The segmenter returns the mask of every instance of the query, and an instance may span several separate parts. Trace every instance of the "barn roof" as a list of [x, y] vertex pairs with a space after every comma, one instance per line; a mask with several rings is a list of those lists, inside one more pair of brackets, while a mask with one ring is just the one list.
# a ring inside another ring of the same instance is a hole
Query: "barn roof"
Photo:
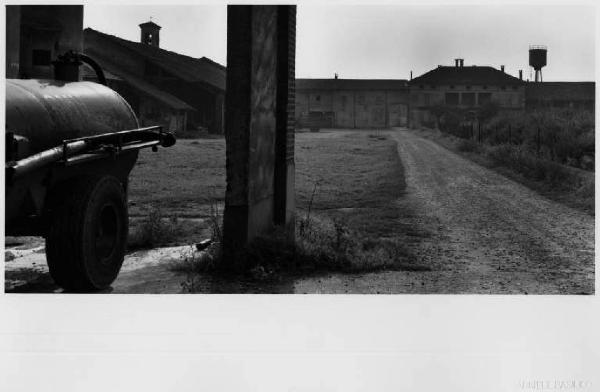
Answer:
[[408, 82], [412, 85], [426, 84], [447, 85], [514, 85], [523, 83], [523, 81], [491, 66], [476, 66], [440, 66], [421, 75]]
[[[158, 88], [138, 77], [129, 73], [109, 62], [97, 59], [97, 61], [103, 70], [105, 77], [107, 81], [120, 82], [125, 81], [129, 86], [137, 91], [141, 94], [145, 95], [158, 101], [172, 109], [179, 110], [195, 111], [196, 110], [185, 102], [163, 90]], [[97, 81], [97, 75], [87, 64], [83, 69], [83, 80]]]
[[173, 109], [191, 111], [195, 111], [197, 110], [178, 98], [164, 91], [157, 88], [141, 79], [129, 75], [122, 78], [126, 79], [128, 84], [140, 92], [164, 104]]
[[296, 79], [296, 90], [403, 90], [407, 89], [407, 80], [397, 79]]
[[[92, 37], [98, 40], [106, 40], [124, 47], [134, 53], [153, 63], [159, 67], [187, 82], [202, 82], [223, 91], [225, 90], [226, 76], [225, 67], [205, 57], [200, 58], [196, 58], [180, 54], [150, 45], [126, 40], [118, 37], [100, 32], [87, 27], [84, 31], [84, 39], [90, 41], [87, 37]], [[86, 50], [89, 49], [86, 42]]]
[[525, 95], [527, 100], [551, 100], [562, 101], [578, 101], [595, 100], [595, 82], [545, 82], [535, 83], [531, 82], [526, 85]]

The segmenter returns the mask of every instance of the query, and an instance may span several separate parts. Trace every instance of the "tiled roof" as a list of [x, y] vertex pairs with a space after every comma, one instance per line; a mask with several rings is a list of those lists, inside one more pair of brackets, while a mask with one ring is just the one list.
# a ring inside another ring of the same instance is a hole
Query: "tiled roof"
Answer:
[[[166, 105], [172, 109], [193, 111], [197, 110], [185, 102], [163, 90], [160, 89], [145, 81], [141, 78], [127, 72], [110, 62], [96, 58], [96, 60], [104, 71], [107, 80], [122, 81], [126, 81], [127, 84], [144, 95], [146, 95]], [[84, 71], [84, 78], [88, 80], [95, 80], [96, 76], [95, 72], [91, 70]]]
[[141, 79], [136, 78], [134, 77], [126, 76], [122, 79], [126, 79], [128, 84], [142, 93], [147, 95], [165, 104], [171, 108], [179, 110], [196, 111], [195, 109], [183, 101], [172, 95], [164, 91], [157, 88]]
[[296, 79], [296, 90], [403, 90], [407, 89], [407, 81], [399, 79]]
[[95, 39], [103, 39], [111, 41], [124, 47], [187, 82], [202, 82], [224, 91], [226, 80], [225, 67], [205, 57], [199, 58], [195, 58], [183, 55], [150, 45], [140, 43], [126, 40], [118, 37], [103, 33], [87, 27], [84, 31], [84, 39], [89, 36], [93, 35]]
[[588, 101], [595, 100], [595, 82], [543, 82], [537, 83], [531, 82], [526, 84], [525, 96], [527, 100], [546, 100], [569, 101]]
[[524, 83], [523, 81], [504, 72], [496, 69], [490, 66], [464, 66], [460, 67], [452, 66], [440, 66], [408, 82], [412, 85], [426, 84], [443, 85], [512, 85]]
[[147, 21], [149, 22], [146, 22], [139, 24], [140, 27], [145, 26], [151, 26], [156, 28], [161, 29], [161, 26], [151, 21]]

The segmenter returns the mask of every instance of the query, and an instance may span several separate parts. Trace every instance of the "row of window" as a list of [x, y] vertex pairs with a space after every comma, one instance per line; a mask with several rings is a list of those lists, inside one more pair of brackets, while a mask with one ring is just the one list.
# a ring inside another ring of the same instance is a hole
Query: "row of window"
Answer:
[[[356, 103], [360, 105], [364, 105], [366, 97], [362, 94], [357, 94], [359, 95], [355, 95], [356, 99]], [[375, 98], [375, 104], [378, 105], [383, 105], [385, 101], [384, 96], [380, 95], [376, 95]], [[342, 106], [345, 106], [347, 102], [347, 98], [349, 98], [345, 95], [342, 95], [341, 98]], [[315, 95], [313, 99], [317, 102], [321, 102], [321, 96], [319, 95]]]
[[[435, 89], [439, 86], [433, 85], [429, 85], [428, 88], [431, 89]], [[471, 90], [473, 86], [469, 85], [468, 85], [464, 87], [467, 90]], [[508, 86], [503, 85], [499, 87], [502, 89], [500, 90], [506, 90]], [[518, 89], [518, 85], [513, 85], [511, 89], [516, 90]], [[480, 87], [485, 90], [488, 89], [488, 85], [484, 85]], [[421, 90], [425, 89], [425, 85], [418, 85]], [[451, 89], [455, 89], [455, 85], [449, 85], [450, 90]]]
[[468, 106], [481, 105], [491, 102], [491, 93], [445, 93], [445, 103], [448, 105], [459, 105], [459, 104]]

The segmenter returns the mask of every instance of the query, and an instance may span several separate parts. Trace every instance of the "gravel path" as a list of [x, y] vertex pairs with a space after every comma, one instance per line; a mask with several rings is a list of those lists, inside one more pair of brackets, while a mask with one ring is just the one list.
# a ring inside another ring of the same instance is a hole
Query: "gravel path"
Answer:
[[332, 275], [326, 278], [306, 279], [296, 282], [295, 292], [432, 293], [594, 294], [594, 218], [587, 214], [549, 200], [529, 189], [503, 176], [463, 158], [432, 142], [405, 130], [389, 133], [398, 142], [398, 152], [406, 172], [407, 192], [397, 200], [398, 207], [406, 211], [406, 226], [414, 229], [409, 233], [395, 233], [407, 243], [414, 256], [423, 264], [431, 267], [431, 271], [393, 271], [356, 275]]

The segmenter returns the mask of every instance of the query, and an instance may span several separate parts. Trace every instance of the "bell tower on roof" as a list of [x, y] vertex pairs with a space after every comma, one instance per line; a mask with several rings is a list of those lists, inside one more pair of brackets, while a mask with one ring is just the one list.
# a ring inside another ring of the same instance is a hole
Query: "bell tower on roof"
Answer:
[[141, 43], [157, 47], [159, 47], [159, 34], [161, 27], [157, 24], [151, 21], [149, 21], [139, 25], [141, 32]]

